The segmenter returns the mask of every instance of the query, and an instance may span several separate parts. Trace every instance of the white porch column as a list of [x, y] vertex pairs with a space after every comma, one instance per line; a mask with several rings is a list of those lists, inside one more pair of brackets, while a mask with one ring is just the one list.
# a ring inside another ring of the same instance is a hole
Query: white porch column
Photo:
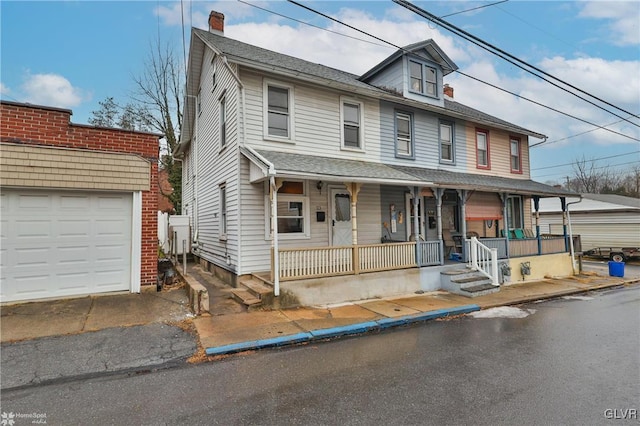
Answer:
[[362, 183], [348, 182], [349, 183], [344, 183], [350, 195], [351, 201], [351, 211], [352, 233], [352, 247], [353, 253], [352, 257], [353, 261], [353, 266], [355, 274], [359, 274], [360, 267], [359, 258], [358, 243], [357, 220], [357, 203], [358, 195], [362, 185]]
[[437, 233], [437, 237], [440, 242], [440, 254], [441, 264], [444, 264], [445, 261], [444, 256], [444, 246], [442, 230], [442, 201], [444, 189], [440, 188], [435, 188], [434, 195], [436, 203], [436, 215]]
[[272, 259], [271, 278], [274, 284], [274, 296], [279, 296], [279, 258], [278, 239], [277, 194], [278, 189], [283, 185], [281, 179], [276, 179], [271, 175], [269, 183], [269, 193], [271, 213], [271, 219], [270, 223]]
[[507, 258], [510, 258], [509, 236], [508, 215], [507, 200], [508, 202], [508, 193], [499, 193], [502, 202], [503, 210], [503, 224], [505, 243], [506, 254]]
[[415, 260], [419, 267], [422, 263], [420, 253], [421, 248], [420, 244], [419, 223], [420, 220], [419, 215], [419, 211], [420, 199], [422, 198], [418, 187], [411, 188], [413, 200], [413, 226], [414, 230], [413, 232], [415, 244]]

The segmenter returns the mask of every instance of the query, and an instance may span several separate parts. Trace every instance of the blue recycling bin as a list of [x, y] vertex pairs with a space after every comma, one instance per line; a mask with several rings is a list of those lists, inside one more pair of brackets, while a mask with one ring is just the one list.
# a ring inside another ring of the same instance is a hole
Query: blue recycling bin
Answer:
[[624, 277], [624, 269], [625, 263], [623, 262], [610, 261], [608, 262], [609, 270], [609, 275], [613, 277]]

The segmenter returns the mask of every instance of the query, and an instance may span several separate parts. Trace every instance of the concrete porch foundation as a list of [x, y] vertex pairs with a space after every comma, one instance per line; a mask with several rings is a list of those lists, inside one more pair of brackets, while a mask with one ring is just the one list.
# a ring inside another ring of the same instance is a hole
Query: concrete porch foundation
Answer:
[[293, 294], [301, 306], [325, 305], [410, 294], [419, 291], [430, 292], [441, 288], [440, 272], [461, 266], [459, 264], [420, 268], [416, 268], [352, 275], [317, 278], [289, 281], [284, 281], [280, 283], [281, 290]]

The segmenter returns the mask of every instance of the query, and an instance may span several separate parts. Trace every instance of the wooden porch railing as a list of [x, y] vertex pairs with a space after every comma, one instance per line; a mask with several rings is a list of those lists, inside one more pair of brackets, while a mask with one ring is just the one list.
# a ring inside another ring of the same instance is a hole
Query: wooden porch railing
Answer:
[[417, 266], [415, 255], [415, 242], [407, 242], [405, 243], [362, 245], [357, 246], [359, 256], [360, 272], [369, 272], [409, 268]]
[[[506, 238], [478, 238], [481, 243], [490, 248], [497, 248], [498, 259], [505, 259], [511, 257], [536, 256], [540, 254], [548, 254], [561, 253], [566, 251], [565, 246], [565, 238], [560, 235], [552, 236], [546, 235], [541, 238], [541, 253], [538, 253], [538, 242], [537, 238], [518, 239], [509, 239], [509, 256], [507, 256], [506, 249]], [[466, 239], [466, 253], [470, 253], [470, 240]]]
[[[279, 262], [280, 280], [286, 280], [343, 275], [410, 268], [419, 266], [416, 260], [416, 242], [404, 242], [402, 243], [379, 244], [333, 247], [307, 248], [280, 248], [279, 253]], [[434, 255], [432, 245], [440, 242], [424, 242], [425, 258], [431, 262]]]
[[426, 266], [430, 266], [439, 265], [443, 262], [441, 261], [442, 245], [442, 241], [438, 240], [436, 241], [419, 241], [417, 251], [418, 255], [417, 262], [420, 267]]

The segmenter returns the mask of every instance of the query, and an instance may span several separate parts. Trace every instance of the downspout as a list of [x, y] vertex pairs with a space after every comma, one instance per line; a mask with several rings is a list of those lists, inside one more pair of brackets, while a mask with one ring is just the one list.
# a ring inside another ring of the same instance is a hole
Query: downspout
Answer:
[[272, 170], [270, 168], [269, 173], [270, 194], [271, 204], [271, 243], [273, 254], [273, 264], [272, 268], [273, 272], [274, 296], [278, 297], [280, 293], [279, 270], [279, 259], [278, 236], [277, 209], [277, 194], [278, 188], [275, 179], [275, 173], [272, 174]]
[[417, 263], [419, 267], [422, 266], [422, 260], [420, 254], [421, 249], [420, 244], [419, 226], [419, 222], [420, 218], [418, 216], [420, 201], [418, 187], [412, 187], [413, 205], [413, 228], [414, 228], [413, 232], [415, 243], [416, 243], [415, 248], [416, 252], [415, 254]]
[[540, 197], [536, 195], [537, 196], [533, 196], [535, 215], [536, 237], [537, 241], [538, 255], [542, 255], [542, 243], [540, 231], [540, 220], [539, 205]]
[[567, 231], [567, 215], [566, 202], [566, 198], [564, 197], [560, 197], [562, 213], [563, 225], [563, 234], [565, 245], [565, 251], [569, 251], [569, 243], [567, 239], [568, 234]]
[[569, 208], [570, 205], [580, 203], [582, 200], [582, 195], [580, 194], [579, 200], [572, 202], [566, 204], [566, 208], [568, 223], [569, 233], [570, 253], [572, 264], [572, 269], [574, 276], [576, 273], [576, 266], [575, 255], [571, 223]]
[[503, 208], [503, 228], [504, 232], [505, 242], [506, 255], [507, 259], [510, 259], [510, 247], [509, 240], [508, 215], [507, 203], [508, 199], [508, 193], [501, 193], [500, 196], [502, 200]]
[[460, 213], [461, 236], [462, 248], [461, 246], [462, 251], [463, 261], [468, 261], [469, 252], [467, 254], [466, 239], [467, 232], [466, 221], [466, 208], [467, 194], [467, 190], [457, 190], [458, 195], [460, 202], [461, 200]]

